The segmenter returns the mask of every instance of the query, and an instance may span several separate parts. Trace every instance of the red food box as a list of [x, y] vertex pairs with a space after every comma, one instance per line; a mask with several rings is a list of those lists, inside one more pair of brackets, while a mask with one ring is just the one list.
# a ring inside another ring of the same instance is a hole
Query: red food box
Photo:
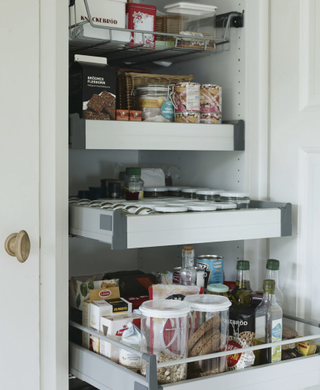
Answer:
[[130, 303], [132, 304], [132, 310], [139, 309], [142, 303], [150, 299], [148, 295], [140, 295], [138, 296], [134, 296], [123, 298], [126, 300]]
[[156, 7], [149, 5], [133, 3], [128, 3], [126, 6], [126, 12], [128, 27], [128, 29], [137, 30], [143, 30], [147, 33], [136, 33], [132, 32], [132, 37], [129, 46], [139, 46], [143, 45], [147, 47], [155, 48], [155, 35], [149, 33], [150, 31], [154, 32], [156, 27]]
[[142, 119], [142, 111], [132, 110], [130, 110], [129, 113], [129, 120], [132, 121], [141, 121]]

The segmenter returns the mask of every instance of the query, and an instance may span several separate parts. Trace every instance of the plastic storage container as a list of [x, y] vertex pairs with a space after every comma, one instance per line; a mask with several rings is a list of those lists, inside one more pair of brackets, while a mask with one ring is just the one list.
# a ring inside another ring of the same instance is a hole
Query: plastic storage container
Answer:
[[126, 169], [125, 191], [126, 199], [127, 200], [135, 200], [142, 199], [143, 197], [143, 189], [144, 183], [140, 176], [141, 176], [141, 168], [137, 167], [130, 167]]
[[[145, 353], [156, 355], [158, 363], [173, 361], [188, 357], [188, 349], [187, 336], [189, 307], [186, 302], [162, 299], [147, 301], [140, 306], [141, 318], [141, 330], [142, 336], [141, 351]], [[158, 384], [164, 384], [181, 381], [187, 379], [187, 364], [175, 364], [175, 365], [159, 368], [157, 370]], [[146, 375], [146, 361], [142, 359], [142, 364], [141, 371], [142, 375]]]
[[184, 187], [174, 186], [170, 186], [172, 187], [168, 187], [168, 196], [173, 197], [182, 197], [182, 190], [189, 188], [191, 187]]
[[205, 189], [201, 189], [197, 191], [196, 192], [197, 197], [199, 200], [206, 201], [220, 201], [220, 193], [224, 192], [222, 191], [224, 190], [217, 190]]
[[248, 208], [250, 203], [250, 198], [248, 193], [232, 192], [224, 192], [220, 194], [220, 198], [221, 202], [224, 202], [233, 203], [237, 205], [237, 209]]
[[164, 197], [168, 195], [168, 188], [166, 187], [144, 187], [144, 197], [155, 198]]
[[[190, 332], [188, 339], [188, 356], [190, 357], [206, 355], [207, 354], [226, 350], [228, 338], [229, 318], [229, 307], [232, 305], [228, 298], [222, 296], [212, 295], [190, 295], [185, 297], [184, 301], [189, 305], [191, 311]], [[191, 363], [188, 364], [188, 378], [194, 378], [221, 373], [227, 370], [227, 365], [226, 356], [225, 357], [213, 358]]]
[[209, 284], [207, 287], [207, 294], [218, 295], [223, 296], [228, 298], [229, 287], [228, 286], [223, 284], [218, 283], [216, 284]]
[[215, 21], [217, 7], [205, 5], [197, 3], [180, 2], [178, 3], [170, 4], [164, 7], [166, 14], [166, 23], [167, 27], [166, 29], [168, 33], [175, 34], [186, 35], [186, 38], [181, 38], [177, 39], [177, 46], [182, 47], [200, 49], [214, 49]]
[[187, 188], [182, 190], [182, 196], [186, 199], [197, 199], [197, 197], [196, 193], [197, 189], [195, 188]]

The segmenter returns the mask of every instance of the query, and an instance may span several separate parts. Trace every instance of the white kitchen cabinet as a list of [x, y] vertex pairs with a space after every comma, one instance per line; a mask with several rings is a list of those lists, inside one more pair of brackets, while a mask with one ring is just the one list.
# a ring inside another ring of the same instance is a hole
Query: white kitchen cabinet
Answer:
[[[157, 72], [194, 74], [196, 81], [202, 83], [219, 81], [223, 86], [223, 118], [235, 121], [245, 120], [245, 143], [236, 141], [234, 125], [230, 124], [200, 127], [197, 134], [195, 126], [184, 127], [174, 123], [162, 130], [158, 124], [111, 123], [99, 123], [81, 120], [76, 116], [71, 116], [70, 193], [74, 195], [81, 185], [94, 185], [103, 174], [111, 174], [113, 161], [123, 167], [130, 162], [136, 165], [156, 165], [177, 166], [179, 171], [174, 180], [175, 185], [211, 186], [242, 191], [249, 190], [252, 199], [266, 200], [269, 196], [267, 185], [268, 169], [268, 23], [269, 1], [230, 1], [215, 1], [220, 12], [236, 11], [245, 13], [245, 29], [230, 29], [230, 39], [217, 54], [188, 53], [182, 62], [172, 51], [165, 57], [158, 53], [153, 57], [142, 50], [136, 52], [134, 57], [129, 53], [118, 53], [115, 57], [115, 62], [124, 58], [141, 64], [159, 60], [176, 61], [168, 69], [157, 68]], [[258, 239], [278, 237], [276, 243], [291, 237], [291, 205], [278, 203], [269, 209], [250, 209], [234, 214], [230, 213], [198, 216], [187, 223], [196, 222], [197, 229], [204, 224], [207, 230], [202, 238], [193, 231], [187, 236], [178, 233], [186, 223], [184, 216], [171, 217], [153, 216], [142, 218], [93, 209], [71, 206], [70, 221], [70, 234], [87, 238], [88, 240], [70, 239], [72, 251], [78, 245], [83, 249], [89, 241], [92, 249], [86, 255], [95, 256], [101, 267], [109, 267], [102, 259], [105, 254], [112, 259], [117, 250], [110, 252], [109, 247], [100, 244], [96, 249], [91, 239], [109, 244], [115, 248], [132, 248], [128, 260], [122, 267], [138, 266], [147, 271], [157, 266], [157, 255], [151, 260], [152, 247], [169, 246], [165, 251], [166, 255], [177, 258], [168, 264], [179, 265], [180, 259], [175, 255], [181, 250], [176, 246], [187, 242], [197, 244], [197, 250], [218, 250], [222, 253], [231, 253], [226, 269], [228, 276], [235, 277], [235, 261], [240, 258], [248, 258], [252, 265], [251, 280], [260, 286], [265, 260], [269, 253], [267, 241]], [[192, 389], [200, 385], [230, 389], [245, 388], [270, 388], [299, 389], [319, 384], [319, 354], [312, 357], [295, 359], [277, 364], [252, 368], [245, 370], [163, 386], [163, 388]], [[72, 374], [100, 389], [160, 389], [154, 381], [155, 365], [152, 366], [153, 380], [146, 380], [113, 363], [70, 342], [70, 369]], [[109, 55], [112, 64], [112, 52], [119, 48], [119, 43], [107, 42], [89, 49], [93, 42], [87, 42], [87, 52], [93, 55]], [[297, 327], [308, 337], [319, 337], [316, 324], [311, 330], [300, 322]], [[85, 256], [70, 252], [70, 268], [77, 269], [75, 262], [85, 262]], [[168, 225], [172, 228], [159, 239], [158, 224], [154, 223], [157, 218], [162, 220], [160, 224]], [[101, 215], [109, 219], [111, 229], [101, 229]], [[284, 219], [289, 213], [290, 229], [283, 235]], [[82, 45], [81, 40], [70, 43], [73, 54]], [[298, 289], [296, 285], [288, 299], [296, 299]], [[288, 312], [296, 314], [296, 306], [288, 304]], [[158, 0], [145, 2], [159, 6]], [[89, 164], [95, 165], [96, 170], [90, 170]], [[209, 244], [217, 241], [222, 245]], [[81, 180], [81, 175], [90, 179]], [[102, 171], [103, 161], [107, 161]], [[280, 263], [285, 266], [285, 258]], [[170, 2], [164, 1], [161, 6]], [[250, 229], [244, 227], [251, 224]], [[225, 234], [220, 232], [225, 228]]]

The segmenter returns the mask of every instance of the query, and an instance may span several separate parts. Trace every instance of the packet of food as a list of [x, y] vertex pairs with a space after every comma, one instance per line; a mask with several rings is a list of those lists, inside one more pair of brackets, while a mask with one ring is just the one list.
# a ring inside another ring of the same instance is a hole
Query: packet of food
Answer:
[[[121, 339], [121, 343], [126, 345], [139, 351], [140, 351], [141, 339], [141, 332], [139, 328], [130, 321], [127, 325], [127, 329], [123, 333]], [[119, 363], [124, 366], [134, 371], [140, 370], [141, 366], [141, 360], [140, 356], [120, 348], [119, 353]]]
[[204, 289], [203, 287], [193, 286], [172, 285], [156, 284], [158, 285], [153, 285], [149, 287], [149, 300], [158, 299], [164, 299], [183, 300], [185, 296], [189, 295], [198, 294], [203, 294]]

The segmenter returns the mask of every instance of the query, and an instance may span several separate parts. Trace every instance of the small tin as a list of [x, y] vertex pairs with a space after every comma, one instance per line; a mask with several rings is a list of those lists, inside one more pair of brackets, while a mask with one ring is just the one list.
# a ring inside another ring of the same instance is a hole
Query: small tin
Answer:
[[223, 284], [223, 264], [224, 260], [223, 256], [213, 255], [201, 255], [197, 257], [197, 267], [200, 267], [205, 270], [206, 274], [205, 281], [205, 288], [206, 288], [208, 284], [214, 284], [219, 283]]
[[222, 87], [214, 84], [203, 84], [200, 88], [200, 107], [201, 113], [220, 113], [221, 115], [222, 109]]
[[156, 25], [156, 6], [146, 4], [132, 3], [128, 3], [126, 6], [126, 13], [128, 29], [133, 30], [142, 30], [146, 31], [144, 34], [131, 32], [131, 40], [128, 46], [133, 46], [137, 45], [139, 46], [143, 45], [146, 47], [155, 47], [155, 35], [149, 33], [150, 31], [154, 32]]
[[192, 111], [196, 112], [200, 112], [200, 84], [192, 82], [182, 82], [180, 83], [176, 83], [174, 87], [173, 100], [174, 105], [177, 112]]
[[172, 273], [173, 271], [173, 278], [172, 280], [173, 284], [179, 285], [180, 283], [180, 273], [181, 267], [174, 267]]
[[197, 112], [185, 111], [183, 112], [175, 112], [175, 122], [178, 123], [200, 123], [200, 114]]
[[201, 113], [200, 116], [200, 123], [211, 124], [222, 124], [222, 117], [221, 113]]

